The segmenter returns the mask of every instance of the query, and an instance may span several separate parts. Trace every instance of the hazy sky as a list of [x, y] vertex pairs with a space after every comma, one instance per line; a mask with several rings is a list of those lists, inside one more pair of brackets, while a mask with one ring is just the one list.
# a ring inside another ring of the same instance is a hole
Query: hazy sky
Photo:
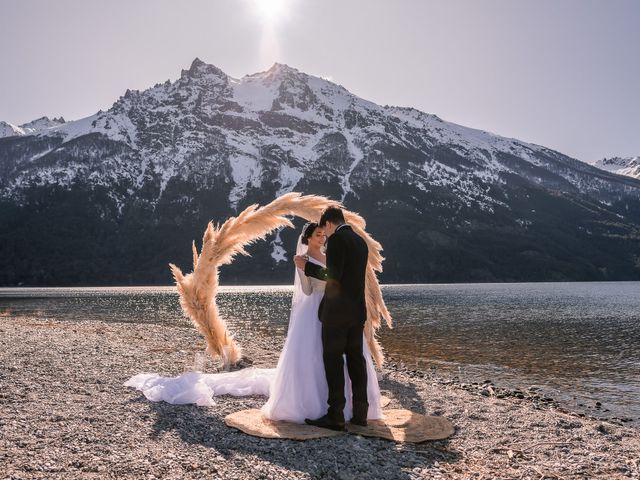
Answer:
[[124, 0], [0, 0], [0, 119], [17, 125], [43, 115], [77, 119], [107, 108], [128, 88], [143, 89], [168, 79], [175, 80], [196, 56], [236, 77], [268, 69], [276, 61], [337, 82], [357, 95], [381, 104], [412, 106], [453, 122], [548, 146], [587, 162], [614, 155], [640, 155], [640, 0], [412, 0], [214, 0], [204, 1]]

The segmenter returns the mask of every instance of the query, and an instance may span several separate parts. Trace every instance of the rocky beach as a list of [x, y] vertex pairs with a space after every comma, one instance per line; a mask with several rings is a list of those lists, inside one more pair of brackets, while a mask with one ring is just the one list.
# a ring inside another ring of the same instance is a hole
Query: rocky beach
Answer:
[[[0, 478], [13, 479], [97, 478], [346, 479], [496, 478], [515, 479], [572, 478], [640, 478], [640, 430], [625, 418], [603, 418], [595, 404], [592, 414], [568, 411], [535, 387], [525, 386], [515, 391], [498, 388], [490, 379], [473, 384], [436, 376], [433, 372], [407, 369], [390, 358], [382, 373], [381, 391], [392, 399], [389, 408], [403, 408], [429, 415], [443, 415], [454, 423], [457, 432], [449, 439], [418, 444], [397, 444], [386, 440], [349, 435], [308, 441], [274, 440], [251, 437], [224, 425], [226, 414], [263, 405], [265, 397], [216, 397], [214, 407], [149, 402], [140, 392], [122, 385], [134, 374], [156, 372], [169, 377], [197, 367], [212, 373], [219, 365], [203, 357], [204, 341], [190, 324], [171, 325], [59, 320], [14, 315], [7, 311], [0, 319]], [[243, 332], [237, 336], [247, 357], [258, 367], [275, 367], [282, 341], [257, 332]]]

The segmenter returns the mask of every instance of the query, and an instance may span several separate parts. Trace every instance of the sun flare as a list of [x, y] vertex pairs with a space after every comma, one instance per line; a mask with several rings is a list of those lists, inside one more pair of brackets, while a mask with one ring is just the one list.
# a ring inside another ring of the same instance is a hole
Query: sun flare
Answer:
[[262, 18], [268, 22], [273, 22], [281, 18], [284, 13], [286, 0], [254, 0], [255, 9], [258, 15]]

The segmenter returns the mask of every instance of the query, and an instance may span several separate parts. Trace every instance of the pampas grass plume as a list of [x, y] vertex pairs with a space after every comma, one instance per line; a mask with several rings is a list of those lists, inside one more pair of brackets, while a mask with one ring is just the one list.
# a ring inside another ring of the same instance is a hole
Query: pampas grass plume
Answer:
[[376, 338], [376, 332], [380, 327], [382, 318], [392, 328], [392, 320], [383, 300], [376, 272], [382, 272], [382, 246], [365, 231], [366, 221], [359, 215], [344, 209], [340, 204], [325, 197], [292, 192], [279, 197], [265, 206], [251, 205], [219, 226], [215, 226], [210, 221], [204, 232], [200, 254], [192, 241], [193, 272], [186, 275], [175, 264], [169, 264], [179, 294], [181, 307], [207, 342], [206, 352], [213, 358], [222, 358], [225, 366], [239, 362], [241, 355], [241, 349], [227, 329], [226, 323], [220, 314], [216, 301], [219, 284], [219, 266], [231, 263], [237, 254], [248, 255], [245, 247], [265, 237], [270, 233], [282, 227], [294, 227], [288, 216], [297, 216], [309, 221], [318, 221], [322, 211], [330, 205], [343, 208], [346, 220], [365, 241], [369, 249], [369, 256], [366, 275], [366, 300], [368, 313], [365, 328], [365, 337], [375, 362], [381, 367], [384, 360], [382, 348]]

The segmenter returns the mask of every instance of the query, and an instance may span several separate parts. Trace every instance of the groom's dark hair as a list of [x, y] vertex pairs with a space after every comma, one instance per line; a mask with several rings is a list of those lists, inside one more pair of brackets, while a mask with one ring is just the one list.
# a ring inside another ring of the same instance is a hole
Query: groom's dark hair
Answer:
[[319, 222], [319, 226], [323, 228], [325, 227], [327, 222], [330, 222], [337, 225], [345, 222], [345, 218], [341, 209], [337, 207], [327, 207], [323, 212], [320, 218]]

